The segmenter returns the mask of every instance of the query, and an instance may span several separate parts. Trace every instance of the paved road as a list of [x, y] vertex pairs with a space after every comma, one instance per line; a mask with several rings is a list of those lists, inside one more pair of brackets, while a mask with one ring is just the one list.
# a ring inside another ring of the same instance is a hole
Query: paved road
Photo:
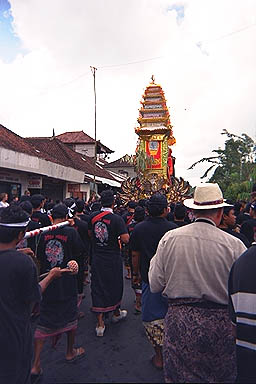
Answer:
[[49, 341], [45, 345], [42, 354], [42, 366], [44, 373], [40, 384], [67, 383], [157, 383], [164, 382], [162, 371], [156, 370], [151, 364], [150, 360], [153, 354], [153, 348], [146, 338], [142, 324], [140, 315], [135, 315], [133, 309], [133, 303], [134, 297], [132, 289], [130, 287], [130, 281], [125, 280], [125, 289], [122, 307], [128, 310], [128, 318], [120, 323], [107, 325], [104, 337], [98, 339], [95, 335], [95, 327], [96, 321], [95, 316], [90, 310], [91, 305], [90, 288], [87, 286], [85, 290], [86, 297], [81, 304], [81, 308], [85, 313], [85, 317], [79, 321], [76, 342], [76, 346], [83, 346], [86, 350], [86, 356], [82, 359], [72, 364], [66, 364], [65, 359], [66, 337], [63, 335], [57, 347], [57, 350], [52, 349]]

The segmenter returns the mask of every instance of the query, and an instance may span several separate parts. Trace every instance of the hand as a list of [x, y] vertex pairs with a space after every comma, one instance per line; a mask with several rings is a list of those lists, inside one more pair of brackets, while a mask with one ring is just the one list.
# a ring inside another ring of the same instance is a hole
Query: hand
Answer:
[[141, 279], [139, 275], [140, 274], [133, 274], [132, 277], [132, 281], [134, 285], [139, 285], [141, 283]]
[[60, 278], [62, 275], [63, 269], [62, 271], [60, 267], [56, 267], [52, 269], [51, 269], [48, 275], [50, 279]]
[[68, 219], [69, 223], [70, 226], [74, 226], [75, 224], [75, 223], [74, 219]]
[[34, 253], [32, 249], [30, 248], [21, 248], [16, 250], [18, 250], [18, 251], [23, 253], [31, 257], [35, 256], [34, 255]]

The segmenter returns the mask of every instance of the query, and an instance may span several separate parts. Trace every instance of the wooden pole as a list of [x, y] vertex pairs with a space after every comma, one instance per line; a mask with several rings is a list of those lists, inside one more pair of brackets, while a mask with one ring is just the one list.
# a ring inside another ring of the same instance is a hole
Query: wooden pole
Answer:
[[95, 194], [96, 192], [96, 170], [97, 152], [97, 117], [96, 110], [97, 112], [96, 105], [96, 72], [97, 68], [92, 66], [90, 66], [93, 75], [94, 81], [94, 95], [95, 113], [95, 133], [94, 137], [95, 141], [95, 145], [94, 162], [94, 166], [93, 183], [93, 187]]

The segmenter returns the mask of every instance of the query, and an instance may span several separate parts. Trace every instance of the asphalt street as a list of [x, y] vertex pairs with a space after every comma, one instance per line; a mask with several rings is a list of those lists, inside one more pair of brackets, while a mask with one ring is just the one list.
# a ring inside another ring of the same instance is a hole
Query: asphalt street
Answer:
[[80, 306], [80, 310], [84, 311], [85, 315], [79, 322], [75, 345], [84, 347], [86, 352], [85, 357], [71, 364], [66, 363], [65, 359], [66, 341], [66, 336], [63, 335], [57, 346], [57, 349], [53, 349], [49, 340], [45, 345], [41, 356], [43, 375], [40, 384], [67, 383], [160, 383], [164, 382], [162, 371], [159, 371], [153, 367], [150, 360], [153, 355], [153, 349], [145, 334], [141, 319], [141, 315], [134, 314], [134, 295], [130, 285], [130, 281], [124, 279], [124, 292], [122, 308], [128, 310], [128, 315], [126, 319], [116, 324], [111, 323], [107, 324], [105, 333], [103, 337], [96, 337], [95, 333], [96, 317], [90, 310], [91, 304], [90, 289], [89, 285], [85, 287], [85, 298]]

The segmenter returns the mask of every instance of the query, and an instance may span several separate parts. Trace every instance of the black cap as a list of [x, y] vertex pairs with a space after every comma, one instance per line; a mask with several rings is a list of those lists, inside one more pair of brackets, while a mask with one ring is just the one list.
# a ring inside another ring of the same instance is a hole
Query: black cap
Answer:
[[106, 206], [111, 206], [114, 202], [114, 195], [112, 190], [106, 190], [101, 193], [101, 203], [103, 207]]
[[168, 202], [166, 197], [160, 193], [155, 193], [155, 194], [151, 196], [148, 202], [148, 206], [153, 206], [166, 207], [168, 206]]
[[64, 218], [66, 217], [68, 213], [68, 209], [66, 205], [62, 204], [57, 204], [59, 205], [55, 205], [52, 210], [52, 216], [54, 219], [59, 218]]

